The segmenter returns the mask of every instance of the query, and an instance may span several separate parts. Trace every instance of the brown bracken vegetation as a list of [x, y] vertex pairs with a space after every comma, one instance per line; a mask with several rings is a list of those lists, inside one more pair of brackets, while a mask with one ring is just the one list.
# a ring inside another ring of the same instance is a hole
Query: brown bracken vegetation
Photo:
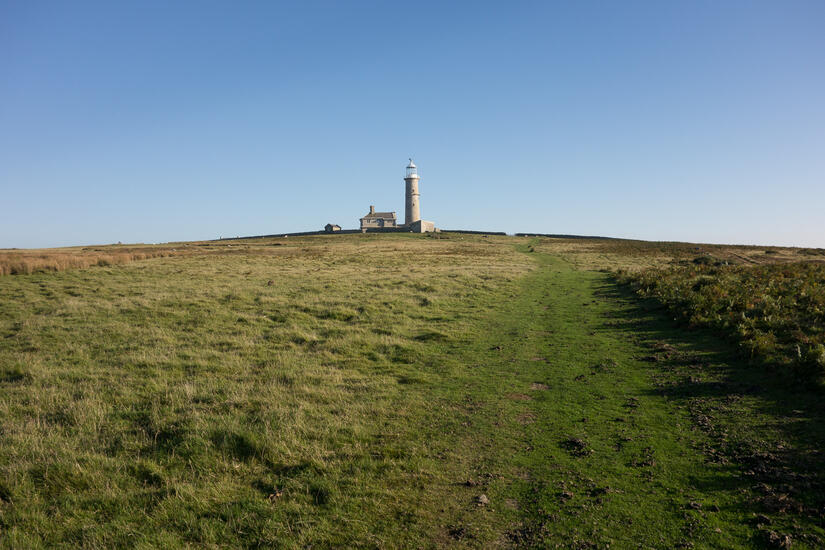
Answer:
[[142, 247], [138, 248], [113, 246], [94, 248], [78, 248], [35, 250], [14, 250], [0, 252], [0, 275], [13, 275], [63, 271], [69, 269], [123, 264], [138, 260], [176, 255], [177, 250], [163, 247]]

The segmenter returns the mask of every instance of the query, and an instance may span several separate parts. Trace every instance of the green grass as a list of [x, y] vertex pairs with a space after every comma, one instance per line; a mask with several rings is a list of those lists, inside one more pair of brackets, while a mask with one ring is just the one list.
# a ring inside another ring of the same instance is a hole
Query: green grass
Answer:
[[209, 253], [148, 260], [124, 265], [0, 278], [0, 544], [6, 547], [507, 547], [751, 547], [789, 533], [796, 547], [816, 547], [825, 534], [814, 512], [819, 506], [823, 410], [816, 393], [773, 383], [739, 362], [730, 346], [701, 331], [687, 332], [616, 285], [607, 273], [582, 270], [546, 250], [545, 241], [471, 236], [357, 235], [210, 245]]

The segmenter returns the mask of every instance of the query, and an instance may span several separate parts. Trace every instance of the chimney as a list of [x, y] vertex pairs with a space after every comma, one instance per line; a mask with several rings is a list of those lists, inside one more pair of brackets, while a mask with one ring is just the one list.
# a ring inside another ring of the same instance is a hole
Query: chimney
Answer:
[[372, 205], [370, 205], [370, 215], [373, 215], [375, 212], [375, 207]]

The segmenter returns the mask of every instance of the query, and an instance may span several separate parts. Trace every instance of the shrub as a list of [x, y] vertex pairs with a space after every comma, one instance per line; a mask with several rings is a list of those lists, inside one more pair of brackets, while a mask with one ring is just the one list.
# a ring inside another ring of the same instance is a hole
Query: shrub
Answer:
[[787, 369], [802, 378], [822, 380], [825, 375], [825, 264], [797, 263], [749, 266], [714, 265], [703, 256], [691, 263], [636, 273], [619, 272], [618, 280], [632, 285], [639, 295], [656, 299], [691, 325], [712, 328], [738, 342], [745, 354], [754, 361]]

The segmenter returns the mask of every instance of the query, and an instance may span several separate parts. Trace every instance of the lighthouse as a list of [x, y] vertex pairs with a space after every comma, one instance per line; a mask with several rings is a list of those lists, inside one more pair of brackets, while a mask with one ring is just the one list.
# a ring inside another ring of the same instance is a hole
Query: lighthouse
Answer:
[[419, 184], [419, 177], [417, 172], [417, 168], [411, 158], [409, 164], [406, 168], [405, 182], [406, 186], [405, 219], [405, 225], [410, 227], [421, 219], [420, 212], [418, 182]]
[[[396, 212], [376, 212], [374, 206], [370, 206], [369, 213], [360, 219], [360, 227], [362, 232], [388, 232], [403, 231], [417, 233], [439, 232], [432, 221], [421, 220], [419, 198], [419, 178], [416, 165], [410, 157], [409, 163], [406, 167], [405, 182], [405, 219], [403, 224], [397, 223]], [[332, 227], [328, 232], [335, 231]]]

